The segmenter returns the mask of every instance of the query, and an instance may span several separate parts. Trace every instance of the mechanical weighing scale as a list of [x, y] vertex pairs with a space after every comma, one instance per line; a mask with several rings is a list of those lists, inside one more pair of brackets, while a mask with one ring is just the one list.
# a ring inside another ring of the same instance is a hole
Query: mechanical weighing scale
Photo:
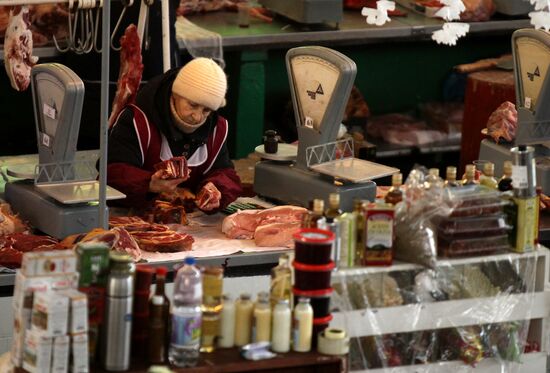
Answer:
[[337, 24], [343, 19], [343, 0], [259, 0], [258, 2], [266, 8], [274, 12], [299, 23], [308, 24], [316, 24], [329, 23], [333, 22]]
[[[550, 62], [550, 34], [542, 30], [522, 29], [514, 32], [512, 36], [512, 45], [516, 94], [516, 107], [518, 114], [518, 125], [515, 143], [517, 145], [523, 144], [535, 147], [535, 153], [537, 185], [541, 186], [545, 194], [550, 195], [550, 76], [549, 72]], [[512, 159], [510, 148], [515, 145], [496, 144], [492, 139], [485, 139], [481, 142], [479, 159], [488, 160], [495, 163], [495, 175], [502, 174], [504, 161]]]
[[[36, 228], [49, 235], [60, 238], [73, 234], [87, 232], [99, 226], [99, 183], [96, 178], [95, 160], [75, 161], [75, 157], [84, 95], [84, 83], [72, 70], [63, 65], [55, 63], [35, 65], [31, 72], [31, 85], [36, 127], [39, 158], [39, 165], [33, 165], [31, 170], [15, 166], [7, 168], [7, 175], [24, 179], [7, 183], [5, 189], [5, 197], [12, 207], [23, 219], [28, 221]], [[107, 199], [116, 199], [125, 198], [125, 194], [107, 186]]]
[[255, 165], [254, 190], [260, 196], [307, 207], [312, 198], [323, 198], [326, 202], [330, 193], [340, 193], [341, 209], [351, 212], [355, 198], [374, 200], [376, 193], [376, 185], [372, 180], [399, 172], [398, 169], [359, 159], [353, 157], [353, 141], [349, 140], [336, 141], [338, 131], [356, 74], [356, 64], [350, 59], [337, 51], [317, 46], [293, 48], [287, 52], [286, 59], [299, 142], [292, 155], [292, 145], [279, 144], [279, 151], [274, 154], [266, 154], [261, 145], [255, 149], [264, 160]]

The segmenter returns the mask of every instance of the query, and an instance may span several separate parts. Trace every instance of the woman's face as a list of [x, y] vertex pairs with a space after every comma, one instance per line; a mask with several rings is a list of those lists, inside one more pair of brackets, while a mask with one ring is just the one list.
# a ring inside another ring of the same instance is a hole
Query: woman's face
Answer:
[[202, 105], [190, 101], [183, 97], [173, 93], [174, 101], [174, 105], [175, 109], [181, 120], [188, 124], [195, 126], [203, 124], [212, 110]]

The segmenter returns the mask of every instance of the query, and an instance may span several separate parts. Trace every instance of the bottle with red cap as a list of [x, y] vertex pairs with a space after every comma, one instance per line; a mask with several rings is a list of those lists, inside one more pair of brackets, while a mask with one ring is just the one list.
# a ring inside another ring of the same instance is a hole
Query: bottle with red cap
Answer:
[[167, 356], [168, 334], [167, 327], [169, 316], [170, 303], [168, 298], [165, 293], [165, 285], [167, 270], [165, 267], [158, 267], [156, 270], [156, 283], [155, 294], [150, 298], [149, 307], [149, 329], [148, 348], [149, 362], [157, 364], [165, 363]]

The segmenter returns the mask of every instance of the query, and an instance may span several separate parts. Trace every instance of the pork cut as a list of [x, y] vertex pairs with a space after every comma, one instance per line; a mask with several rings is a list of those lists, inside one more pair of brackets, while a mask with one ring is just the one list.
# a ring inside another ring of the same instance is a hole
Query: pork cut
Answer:
[[132, 234], [137, 241], [141, 249], [150, 252], [173, 252], [190, 251], [194, 240], [190, 235], [182, 233], [178, 233], [170, 230], [162, 232], [155, 231], [141, 232], [136, 232]]
[[185, 157], [181, 156], [179, 157], [174, 157], [170, 159], [156, 164], [154, 167], [156, 171], [161, 171], [161, 179], [170, 179], [185, 178], [189, 176], [190, 171], [188, 167], [187, 160]]
[[126, 29], [124, 34], [121, 38], [120, 43], [121, 47], [120, 56], [120, 66], [119, 75], [117, 83], [117, 90], [113, 101], [111, 114], [109, 118], [109, 125], [111, 126], [115, 123], [118, 116], [125, 106], [129, 104], [134, 103], [136, 95], [138, 91], [142, 76], [143, 68], [141, 52], [141, 43], [135, 24], [130, 24]]
[[507, 100], [499, 106], [490, 116], [487, 123], [487, 134], [492, 137], [497, 144], [501, 138], [508, 142], [510, 142], [514, 140], [516, 136], [518, 115], [515, 105]]
[[10, 80], [12, 87], [18, 91], [23, 91], [27, 89], [30, 83], [31, 70], [38, 60], [38, 57], [33, 56], [33, 40], [32, 33], [30, 29], [30, 17], [28, 7], [24, 6], [22, 7], [16, 7], [10, 11], [10, 19], [6, 31], [4, 43], [4, 62], [7, 74]]
[[165, 224], [178, 224], [187, 225], [188, 221], [184, 206], [180, 205], [176, 205], [166, 201], [155, 200], [153, 211], [152, 214], [154, 223]]
[[219, 202], [221, 199], [221, 193], [212, 182], [209, 182], [203, 186], [197, 195], [196, 202], [197, 206], [201, 209], [210, 209], [219, 207]]
[[[278, 246], [282, 242], [286, 244], [281, 246], [287, 246], [284, 236], [286, 235], [288, 230], [294, 225], [300, 226], [303, 216], [308, 211], [305, 208], [293, 206], [278, 206], [269, 209], [261, 210], [242, 210], [225, 218], [222, 224], [222, 231], [228, 238], [237, 239], [250, 239], [255, 238], [256, 234], [260, 234], [259, 241], [262, 246], [271, 246], [270, 242], [274, 246]], [[281, 238], [275, 237], [271, 237], [281, 234]], [[268, 226], [265, 228], [260, 229], [260, 227]]]
[[258, 226], [254, 233], [254, 241], [256, 246], [265, 247], [293, 247], [293, 235], [299, 231], [301, 226], [300, 222], [285, 222], [281, 223], [270, 223]]

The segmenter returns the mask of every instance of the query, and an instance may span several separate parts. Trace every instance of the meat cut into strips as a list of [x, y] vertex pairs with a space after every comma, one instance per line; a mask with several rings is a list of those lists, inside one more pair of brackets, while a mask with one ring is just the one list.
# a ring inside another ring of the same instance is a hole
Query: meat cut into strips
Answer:
[[132, 24], [127, 27], [124, 34], [121, 38], [120, 65], [119, 75], [117, 83], [117, 90], [113, 102], [111, 114], [109, 118], [109, 125], [112, 126], [115, 122], [119, 114], [125, 106], [134, 102], [141, 81], [143, 69], [141, 50], [141, 45], [136, 26]]
[[[250, 239], [255, 238], [257, 233], [261, 234], [258, 240], [261, 246], [289, 246], [288, 242], [284, 237], [295, 225], [299, 226], [307, 209], [301, 207], [289, 206], [278, 206], [269, 209], [261, 210], [246, 210], [240, 211], [225, 218], [222, 224], [222, 231], [228, 238], [237, 239]], [[279, 235], [282, 237], [271, 237]]]
[[19, 91], [23, 91], [27, 89], [30, 83], [31, 70], [38, 60], [38, 57], [33, 56], [33, 40], [32, 33], [30, 29], [30, 20], [29, 9], [25, 6], [16, 8], [10, 12], [10, 20], [5, 34], [4, 47], [5, 55], [4, 60], [5, 68], [11, 84], [13, 88]]
[[170, 179], [185, 178], [189, 176], [189, 170], [186, 158], [182, 156], [180, 157], [174, 157], [168, 160], [159, 163], [154, 166], [156, 171], [161, 171], [161, 179]]

